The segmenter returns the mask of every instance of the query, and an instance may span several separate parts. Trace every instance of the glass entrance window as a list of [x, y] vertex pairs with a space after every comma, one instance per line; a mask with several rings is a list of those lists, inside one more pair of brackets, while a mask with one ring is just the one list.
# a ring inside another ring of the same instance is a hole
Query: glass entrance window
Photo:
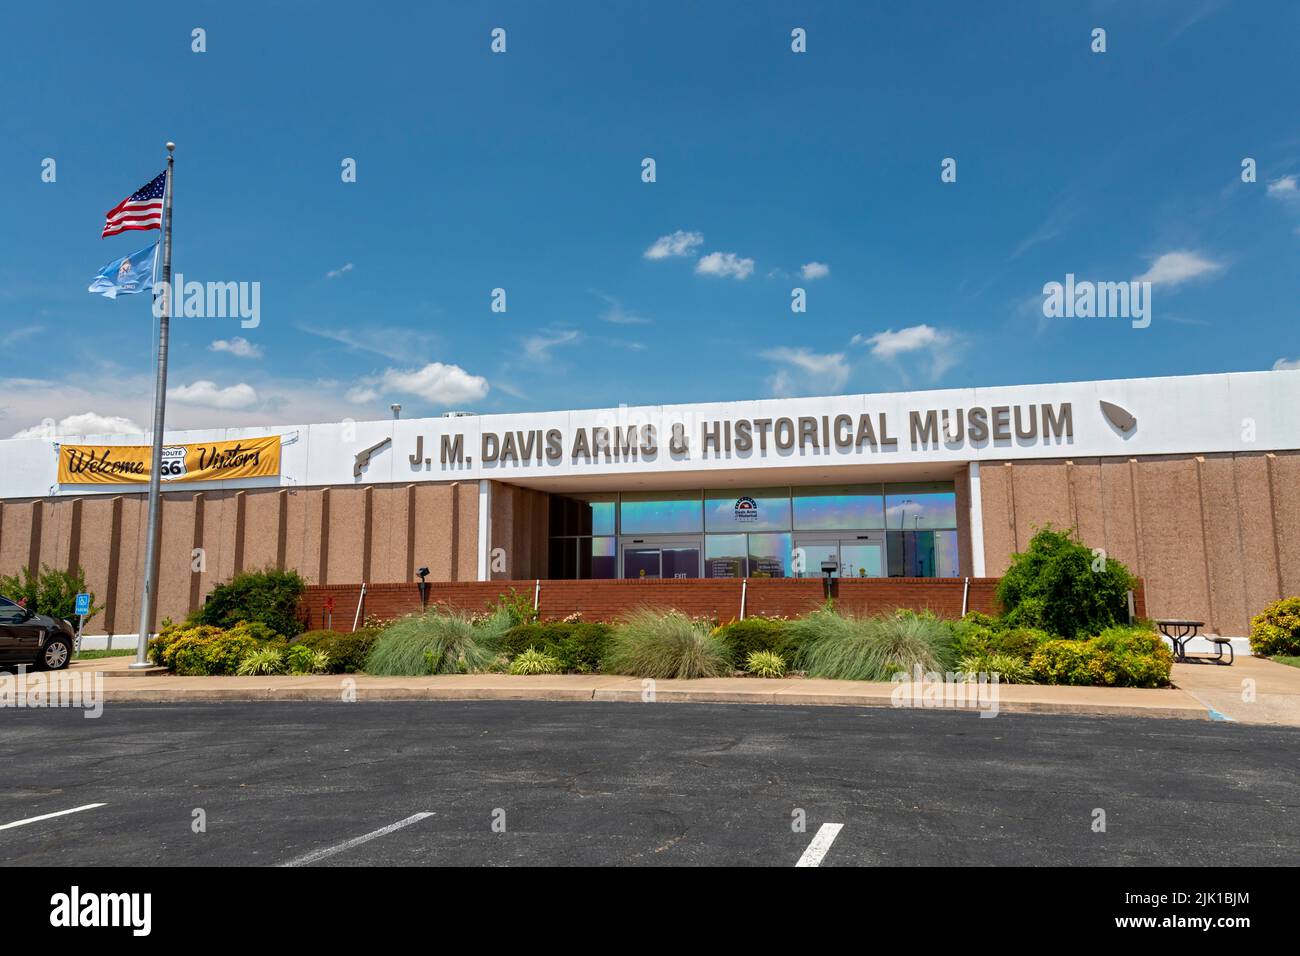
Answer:
[[744, 534], [734, 535], [707, 535], [705, 539], [705, 559], [704, 576], [710, 578], [737, 578], [747, 576], [747, 540]]
[[791, 527], [791, 504], [788, 487], [733, 491], [707, 491], [705, 498], [705, 531], [710, 532], [735, 532], [788, 531]]
[[884, 575], [883, 562], [883, 551], [881, 543], [849, 542], [842, 542], [840, 550], [841, 554], [841, 577], [852, 578], [880, 577]]
[[631, 492], [622, 494], [620, 504], [620, 533], [633, 535], [699, 532], [703, 530], [702, 498], [700, 491], [684, 492], [661, 491], [657, 492]]
[[791, 576], [791, 560], [792, 536], [787, 533], [766, 533], [748, 535], [749, 577], [771, 577], [782, 578]]

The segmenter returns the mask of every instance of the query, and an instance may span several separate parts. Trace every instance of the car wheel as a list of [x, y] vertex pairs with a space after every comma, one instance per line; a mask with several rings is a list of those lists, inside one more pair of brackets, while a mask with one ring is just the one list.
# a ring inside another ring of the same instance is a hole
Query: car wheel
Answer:
[[37, 665], [38, 669], [45, 670], [59, 670], [67, 667], [71, 657], [71, 646], [65, 637], [53, 637], [46, 644], [39, 654]]

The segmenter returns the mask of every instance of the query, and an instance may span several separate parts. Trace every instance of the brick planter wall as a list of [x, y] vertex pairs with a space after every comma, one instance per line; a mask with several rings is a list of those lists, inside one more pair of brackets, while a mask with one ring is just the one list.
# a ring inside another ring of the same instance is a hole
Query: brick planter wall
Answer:
[[[740, 617], [743, 582], [739, 579], [666, 580], [541, 580], [539, 608], [543, 619], [559, 619], [580, 611], [586, 620], [611, 620], [642, 606], [675, 608], [693, 616], [706, 616], [725, 621]], [[960, 618], [965, 578], [878, 578], [835, 581], [835, 595], [839, 608], [872, 613], [902, 608], [931, 610], [943, 618]], [[816, 607], [823, 601], [823, 582], [818, 579], [785, 579], [749, 578], [745, 596], [747, 616], [798, 616]], [[430, 582], [429, 601], [475, 613], [511, 589], [532, 599], [536, 582], [532, 580], [477, 582]], [[326, 627], [325, 600], [334, 597], [334, 610], [330, 624], [335, 630], [350, 631], [357, 608], [360, 585], [309, 585], [300, 608], [309, 629]], [[421, 610], [416, 584], [369, 584], [361, 615], [390, 619]], [[970, 578], [968, 610], [997, 613], [996, 578]], [[1146, 617], [1145, 594], [1140, 583], [1135, 595], [1138, 617]]]

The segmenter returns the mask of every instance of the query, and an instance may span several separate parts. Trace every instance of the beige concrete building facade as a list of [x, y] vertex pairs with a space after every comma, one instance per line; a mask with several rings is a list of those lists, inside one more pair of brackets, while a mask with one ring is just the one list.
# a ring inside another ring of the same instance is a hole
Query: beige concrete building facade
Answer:
[[[989, 576], [1000, 574], [1040, 525], [1071, 529], [1143, 578], [1152, 616], [1202, 619], [1213, 632], [1241, 637], [1264, 604], [1300, 591], [1300, 373], [1283, 372], [727, 404], [304, 426], [167, 435], [176, 442], [276, 433], [288, 436], [281, 474], [272, 480], [164, 486], [156, 620], [184, 617], [217, 585], [245, 569], [293, 568], [311, 584], [413, 583], [420, 567], [435, 581], [580, 577], [820, 575], [815, 555], [832, 555], [842, 576]], [[0, 575], [41, 567], [81, 568], [103, 611], [87, 632], [133, 635], [138, 628], [146, 516], [142, 489], [59, 486], [49, 470], [62, 438], [0, 442]], [[392, 441], [363, 467], [353, 459], [378, 436]], [[1113, 399], [1137, 417], [1126, 429], [1109, 419]], [[1249, 441], [1236, 438], [1245, 419], [1255, 424]], [[139, 436], [92, 439], [139, 444]]]

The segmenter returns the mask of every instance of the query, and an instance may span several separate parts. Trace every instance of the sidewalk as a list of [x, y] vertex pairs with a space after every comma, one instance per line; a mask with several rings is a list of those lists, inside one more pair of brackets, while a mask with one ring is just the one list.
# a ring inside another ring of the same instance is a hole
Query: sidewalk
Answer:
[[1261, 658], [1240, 656], [1232, 666], [1203, 663], [1175, 663], [1171, 679], [1183, 692], [1215, 712], [1211, 717], [1249, 723], [1300, 726], [1300, 669]]
[[[76, 662], [55, 677], [102, 672], [105, 702], [160, 702], [302, 700], [336, 701], [351, 695], [355, 700], [579, 700], [641, 702], [648, 683], [638, 678], [604, 675], [543, 675], [526, 677], [496, 674], [417, 677], [376, 677], [361, 675], [272, 676], [266, 677], [187, 677], [129, 674], [130, 657]], [[655, 702], [733, 703], [893, 707], [894, 684], [806, 679], [717, 678], [713, 679], [654, 681]], [[1067, 714], [1209, 719], [1208, 705], [1177, 689], [1103, 688], [1000, 684], [996, 709], [1001, 713]]]

